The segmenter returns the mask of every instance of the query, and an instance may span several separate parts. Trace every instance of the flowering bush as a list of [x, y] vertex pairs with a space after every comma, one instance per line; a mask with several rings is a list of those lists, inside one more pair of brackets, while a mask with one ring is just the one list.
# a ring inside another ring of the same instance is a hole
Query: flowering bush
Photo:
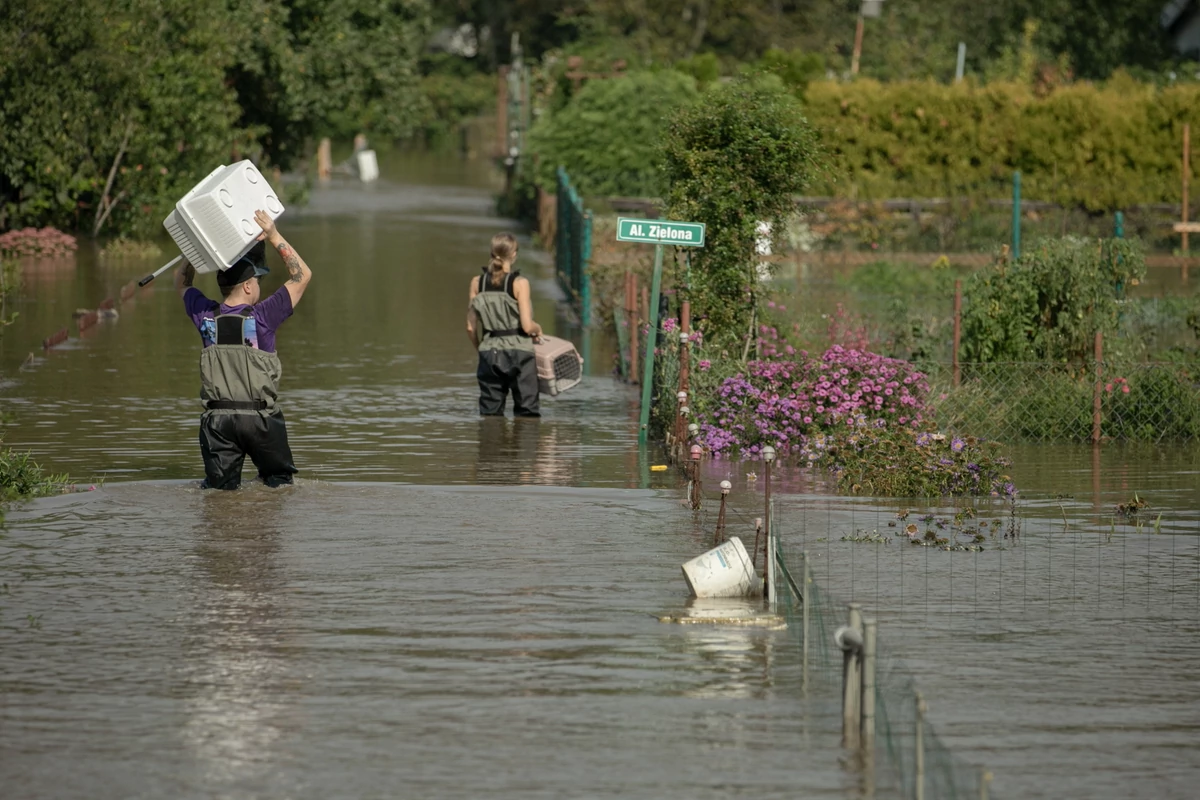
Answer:
[[710, 397], [698, 391], [695, 403], [699, 418], [701, 443], [713, 453], [737, 452], [754, 457], [766, 443], [783, 453], [800, 451], [807, 438], [815, 434], [867, 424], [881, 429], [895, 427], [917, 430], [927, 425], [929, 388], [924, 375], [907, 362], [834, 345], [818, 359], [785, 345], [786, 360], [756, 360], [747, 363], [745, 371], [723, 379]]
[[1011, 462], [998, 455], [998, 444], [969, 437], [950, 437], [937, 433], [878, 428], [868, 424], [863, 420], [853, 429], [842, 429], [828, 435], [814, 437], [802, 447], [801, 454], [809, 465], [828, 468], [835, 473], [839, 490], [848, 494], [870, 494], [878, 496], [928, 497], [973, 495], [1015, 497], [1017, 490], [1005, 470]]
[[31, 227], [12, 231], [0, 235], [0, 253], [11, 258], [26, 256], [52, 258], [68, 255], [77, 249], [76, 238], [50, 227], [38, 229]]

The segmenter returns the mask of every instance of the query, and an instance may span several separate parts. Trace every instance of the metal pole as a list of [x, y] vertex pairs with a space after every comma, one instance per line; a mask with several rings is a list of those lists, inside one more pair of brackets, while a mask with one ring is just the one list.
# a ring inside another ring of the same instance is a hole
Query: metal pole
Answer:
[[1103, 339], [1102, 332], [1095, 332], [1094, 344], [1095, 376], [1093, 398], [1092, 443], [1098, 445], [1101, 439], [1101, 428], [1102, 418], [1101, 414], [1102, 404], [1102, 365]]
[[658, 314], [662, 271], [663, 245], [656, 245], [649, 310], [649, 329], [647, 333], [639, 426], [639, 445], [643, 446], [647, 443], [653, 373], [654, 357], [658, 320]]
[[593, 219], [590, 211], [584, 211], [582, 215], [582, 236], [579, 267], [580, 271], [580, 295], [583, 357], [584, 361], [584, 370], [591, 362], [591, 319], [592, 303], [589, 264], [592, 246], [592, 235]]
[[1118, 210], [1114, 215], [1114, 237], [1119, 239], [1124, 238], [1124, 219], [1123, 212]]
[[[765, 495], [764, 510], [765, 524], [764, 549], [768, 548], [771, 538], [771, 483], [772, 461], [765, 460]], [[768, 582], [774, 576], [769, 576], [767, 567], [770, 561], [769, 554], [764, 552], [764, 569], [763, 578], [764, 582]]]
[[959, 83], [963, 80], [965, 64], [966, 46], [964, 42], [959, 42], [958, 47], [956, 67], [955, 78], [955, 83]]
[[812, 581], [808, 551], [802, 551], [802, 581], [801, 585], [802, 599], [802, 686], [807, 689], [810, 619], [810, 602], [811, 596], [810, 585]]
[[915, 692], [916, 717], [915, 724], [915, 779], [914, 796], [915, 800], [924, 800], [925, 792], [925, 771], [923, 733], [924, 716], [927, 709], [926, 705], [920, 692]]
[[630, 340], [631, 344], [630, 359], [630, 381], [636, 384], [638, 380], [638, 362], [640, 342], [640, 332], [638, 322], [637, 306], [638, 298], [638, 276], [634, 273], [630, 273], [630, 298], [627, 305], [628, 317], [631, 335]]
[[956, 279], [954, 289], [953, 326], [952, 359], [952, 385], [957, 388], [960, 383], [960, 367], [959, 356], [961, 332], [962, 286], [962, 279]]
[[864, 636], [861, 693], [861, 701], [862, 707], [860, 736], [863, 747], [868, 750], [873, 749], [875, 735], [876, 654], [877, 622], [873, 619], [864, 620]]
[[1014, 171], [1013, 176], [1013, 200], [1012, 223], [1012, 257], [1015, 261], [1020, 258], [1021, 220], [1021, 177], [1019, 171]]
[[770, 522], [773, 516], [774, 503], [770, 500], [767, 511], [767, 535], [766, 539], [767, 555], [766, 562], [769, 579], [767, 583], [767, 597], [769, 609], [774, 612], [777, 607], [776, 574], [777, 569], [776, 560], [776, 546]]

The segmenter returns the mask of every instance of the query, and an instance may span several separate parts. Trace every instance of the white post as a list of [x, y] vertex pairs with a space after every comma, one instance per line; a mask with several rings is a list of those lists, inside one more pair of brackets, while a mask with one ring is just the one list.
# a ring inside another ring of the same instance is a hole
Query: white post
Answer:
[[[861, 651], [847, 647], [844, 651], [843, 720], [843, 746], [849, 748], [857, 747], [859, 743], [858, 735], [861, 723]], [[857, 603], [849, 603], [847, 627], [861, 634], [862, 630], [861, 606]]]
[[803, 550], [802, 555], [803, 562], [801, 587], [802, 597], [802, 682], [805, 691], [807, 687], [810, 626], [810, 607], [811, 593], [810, 588], [811, 578], [808, 552]]
[[924, 800], [925, 792], [925, 771], [923, 737], [923, 729], [924, 715], [926, 711], [926, 705], [920, 692], [915, 692], [916, 711], [915, 732], [915, 779], [914, 796], [915, 800]]
[[955, 83], [962, 82], [964, 75], [965, 64], [966, 46], [964, 42], [959, 42], [958, 47], [957, 60], [955, 78]]
[[774, 500], [772, 500], [767, 508], [768, 522], [766, 527], [767, 535], [767, 572], [769, 577], [767, 589], [769, 610], [773, 613], [777, 611], [777, 571], [775, 533], [773, 524]]
[[875, 737], [876, 648], [877, 624], [874, 619], [864, 620], [864, 634], [861, 699], [862, 708], [860, 736], [863, 748], [869, 751], [873, 748]]
[[979, 794], [980, 800], [988, 800], [989, 794], [989, 789], [993, 776], [991, 772], [985, 769], [981, 769], [980, 780], [980, 789]]

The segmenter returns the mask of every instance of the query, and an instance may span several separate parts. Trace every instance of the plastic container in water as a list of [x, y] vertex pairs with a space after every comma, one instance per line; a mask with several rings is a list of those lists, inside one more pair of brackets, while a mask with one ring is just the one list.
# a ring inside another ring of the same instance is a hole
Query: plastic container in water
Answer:
[[254, 219], [256, 210], [262, 210], [274, 220], [284, 213], [284, 206], [265, 178], [248, 159], [231, 165], [218, 167], [186, 194], [164, 221], [164, 226], [183, 254], [199, 274], [227, 269], [254, 246], [262, 230]]
[[379, 173], [376, 154], [374, 150], [364, 150], [356, 151], [355, 156], [358, 174], [362, 182], [372, 182], [378, 178]]
[[554, 396], [575, 386], [581, 381], [583, 360], [572, 343], [560, 338], [543, 335], [534, 347], [539, 383], [539, 393]]
[[755, 573], [751, 560], [739, 537], [731, 537], [725, 543], [683, 564], [682, 571], [693, 596], [700, 598], [729, 597], [740, 597], [762, 594], [761, 581]]

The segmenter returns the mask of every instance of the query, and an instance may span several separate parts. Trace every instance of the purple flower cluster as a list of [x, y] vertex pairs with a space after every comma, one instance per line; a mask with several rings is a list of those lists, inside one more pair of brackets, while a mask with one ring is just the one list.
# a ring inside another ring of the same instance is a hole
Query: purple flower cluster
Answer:
[[908, 362], [835, 345], [817, 359], [800, 350], [789, 358], [769, 359], [748, 362], [746, 371], [724, 380], [705, 409], [701, 409], [701, 442], [713, 453], [740, 450], [752, 454], [763, 444], [771, 444], [782, 452], [799, 452], [807, 438], [819, 433], [859, 426], [921, 429], [929, 417], [929, 387], [924, 375]]

